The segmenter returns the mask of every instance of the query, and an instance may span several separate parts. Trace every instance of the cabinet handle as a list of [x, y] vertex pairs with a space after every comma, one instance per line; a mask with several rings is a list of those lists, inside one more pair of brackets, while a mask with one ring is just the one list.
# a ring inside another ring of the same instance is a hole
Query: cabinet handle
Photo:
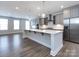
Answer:
[[43, 35], [44, 35], [44, 33], [40, 33]]
[[34, 33], [36, 34], [35, 30]]

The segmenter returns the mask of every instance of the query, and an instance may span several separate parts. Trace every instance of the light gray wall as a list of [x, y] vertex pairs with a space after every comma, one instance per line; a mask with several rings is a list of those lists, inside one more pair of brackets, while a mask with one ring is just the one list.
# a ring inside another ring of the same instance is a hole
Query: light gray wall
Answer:
[[[1, 18], [7, 18], [8, 20], [8, 30], [0, 30], [0, 35], [7, 34], [19, 33], [23, 32], [23, 31], [25, 28], [25, 19], [20, 19], [8, 17], [0, 17]], [[13, 27], [13, 21], [15, 20], [20, 20], [20, 30], [14, 30]]]

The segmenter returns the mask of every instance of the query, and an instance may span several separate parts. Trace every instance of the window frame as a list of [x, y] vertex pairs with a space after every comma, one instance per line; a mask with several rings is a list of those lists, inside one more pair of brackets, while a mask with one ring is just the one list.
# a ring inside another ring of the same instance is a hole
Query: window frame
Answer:
[[[30, 29], [31, 25], [30, 27], [31, 24], [32, 23], [28, 20], [25, 20], [25, 30], [26, 30]], [[28, 27], [29, 26], [27, 29], [26, 26], [26, 21], [30, 22], [29, 23]]]
[[[9, 30], [9, 25], [8, 27], [9, 23], [9, 20], [6, 18], [0, 18], [0, 20], [2, 19], [7, 21], [7, 25], [5, 25], [7, 26], [3, 25], [0, 24], [0, 31]], [[1, 27], [4, 27], [4, 26], [7, 27], [3, 29], [3, 28], [1, 30]], [[6, 24], [4, 22], [4, 20], [2, 24]], [[1, 22], [2, 21], [0, 21], [0, 22]]]
[[[13, 30], [20, 30], [20, 20], [13, 20]], [[18, 25], [19, 24], [17, 29], [16, 27], [15, 23], [16, 25], [15, 21], [19, 21]]]

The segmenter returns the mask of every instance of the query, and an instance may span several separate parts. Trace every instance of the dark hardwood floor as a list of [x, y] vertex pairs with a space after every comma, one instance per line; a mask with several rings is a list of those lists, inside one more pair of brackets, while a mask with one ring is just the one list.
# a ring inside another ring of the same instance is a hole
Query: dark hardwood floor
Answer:
[[[14, 35], [0, 36], [0, 57], [52, 57], [50, 54], [50, 49], [44, 46], [33, 41], [29, 39], [23, 39], [21, 34], [14, 34]], [[72, 43], [70, 42], [64, 41], [64, 46], [61, 50], [56, 56], [59, 57], [78, 57], [79, 55], [79, 44]]]

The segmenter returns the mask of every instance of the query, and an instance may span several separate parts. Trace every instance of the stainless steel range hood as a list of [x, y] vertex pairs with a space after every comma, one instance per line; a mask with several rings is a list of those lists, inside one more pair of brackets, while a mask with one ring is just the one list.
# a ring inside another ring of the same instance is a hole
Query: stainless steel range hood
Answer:
[[55, 23], [56, 16], [54, 14], [54, 16], [51, 14], [49, 14], [48, 18], [48, 22], [52, 22], [54, 25]]

